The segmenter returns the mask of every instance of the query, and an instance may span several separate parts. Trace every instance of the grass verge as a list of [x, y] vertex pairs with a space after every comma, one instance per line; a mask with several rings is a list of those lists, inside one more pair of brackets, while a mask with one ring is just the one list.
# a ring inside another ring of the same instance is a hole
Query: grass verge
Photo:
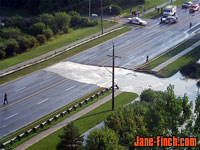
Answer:
[[[59, 35], [55, 36], [53, 40], [49, 41], [48, 41], [44, 44], [40, 46], [37, 46], [24, 53], [16, 55], [16, 56], [2, 60], [1, 62], [0, 60], [0, 70], [4, 69], [9, 67], [20, 63], [31, 59], [37, 57], [54, 50], [59, 48], [70, 44], [84, 38], [101, 31], [101, 27], [99, 24], [98, 26], [86, 28], [83, 28], [75, 30], [67, 34]], [[105, 21], [104, 23], [104, 27], [107, 28], [114, 25], [116, 23]]]
[[[84, 115], [78, 119], [74, 121], [74, 124], [80, 129], [80, 133], [82, 134], [91, 128], [105, 120], [107, 116], [114, 112], [111, 109], [111, 100], [108, 101], [97, 108]], [[51, 134], [43, 139], [37, 143], [28, 148], [27, 150], [55, 150], [56, 148], [56, 146], [60, 140], [58, 136], [59, 135], [63, 133], [63, 129], [61, 129]], [[117, 96], [116, 95], [115, 102], [115, 110], [119, 109], [119, 107], [121, 107], [124, 105], [129, 103], [137, 97], [137, 94], [133, 93], [124, 92]]]
[[151, 61], [138, 69], [142, 70], [140, 69], [147, 71], [147, 72], [151, 72], [152, 69], [166, 61], [179, 53], [183, 51], [198, 41], [200, 41], [194, 38], [192, 38], [188, 40], [183, 42], [179, 45], [178, 46], [167, 51], [167, 52], [156, 58]]
[[53, 58], [39, 64], [37, 64], [19, 71], [12, 74], [10, 74], [1, 78], [0, 79], [0, 84], [4, 84], [5, 83], [13, 80], [17, 78], [22, 77], [26, 75], [34, 72], [52, 65], [54, 64], [62, 61], [65, 60], [65, 59], [77, 54], [88, 49], [106, 41], [113, 38], [130, 30], [131, 30], [131, 28], [126, 26], [127, 27], [122, 28], [122, 29], [109, 34], [97, 39], [80, 46], [73, 49]]
[[197, 62], [200, 58], [200, 46], [197, 47], [192, 50], [192, 51], [180, 58], [168, 65], [164, 68], [160, 70], [157, 74], [158, 76], [163, 77], [169, 77], [173, 75], [179, 71], [181, 67], [182, 67], [190, 63]]
[[[4, 138], [1, 139], [0, 142], [1, 143], [5, 142], [30, 129], [31, 129], [36, 126], [51, 118], [75, 105], [84, 100], [90, 97], [98, 92], [102, 90], [102, 88], [96, 90], [91, 93], [84, 96], [59, 109], [54, 112], [51, 113], [39, 119], [28, 125], [27, 126], [20, 129], [13, 133], [12, 133]], [[49, 125], [44, 126], [44, 128], [42, 129], [37, 130], [37, 132], [31, 134], [27, 137], [22, 138], [20, 141], [15, 141], [12, 146], [9, 145], [5, 147], [8, 148], [8, 146], [12, 148], [14, 148], [28, 140], [37, 135], [43, 131], [62, 121], [67, 118], [71, 116], [79, 111], [80, 111], [92, 104], [101, 99], [111, 94], [111, 91], [110, 91], [106, 93], [105, 94], [100, 96], [87, 104], [85, 104], [81, 107], [79, 107], [75, 110], [77, 111], [72, 111], [71, 113], [64, 116], [65, 117], [60, 118], [56, 121], [54, 121]]]
[[[144, 4], [143, 3], [143, 8], [145, 8], [147, 10], [155, 7], [169, 0], [146, 0]], [[130, 10], [135, 10], [136, 11], [140, 10], [140, 13], [143, 13], [144, 9], [139, 10], [141, 9], [139, 9], [139, 5], [136, 5], [132, 7], [129, 6], [131, 5], [126, 5], [121, 7], [125, 10], [123, 10], [123, 14], [122, 15], [126, 17], [129, 17], [130, 15]]]
[[[162, 15], [157, 13], [159, 12], [155, 11], [154, 11], [152, 12], [144, 15], [141, 17], [146, 18], [153, 19], [157, 18], [161, 16]], [[180, 6], [186, 1], [184, 0], [176, 0], [176, 1], [168, 5], [173, 5]]]

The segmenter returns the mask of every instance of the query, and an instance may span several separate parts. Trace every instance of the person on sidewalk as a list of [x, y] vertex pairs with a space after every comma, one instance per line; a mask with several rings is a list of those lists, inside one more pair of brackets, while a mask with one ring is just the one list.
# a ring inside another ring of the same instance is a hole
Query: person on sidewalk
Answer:
[[3, 102], [4, 106], [6, 103], [6, 101], [8, 105], [7, 94], [6, 92], [4, 95], [4, 104]]

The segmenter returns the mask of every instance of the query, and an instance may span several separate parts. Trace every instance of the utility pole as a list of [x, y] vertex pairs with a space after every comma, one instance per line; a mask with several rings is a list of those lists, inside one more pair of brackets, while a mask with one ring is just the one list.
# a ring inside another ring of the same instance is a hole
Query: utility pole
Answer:
[[103, 11], [102, 0], [101, 1], [101, 23], [102, 33], [103, 35]]
[[112, 56], [110, 55], [106, 55], [113, 58], [111, 59], [113, 60], [112, 63], [112, 110], [114, 110], [114, 96], [115, 98], [114, 93], [114, 83], [115, 83], [114, 79], [114, 75], [115, 63], [115, 57], [119, 58], [122, 58], [118, 56], [115, 56], [114, 46], [114, 42], [113, 44], [113, 52]]
[[91, 8], [91, 0], [89, 0], [89, 18], [90, 20]]

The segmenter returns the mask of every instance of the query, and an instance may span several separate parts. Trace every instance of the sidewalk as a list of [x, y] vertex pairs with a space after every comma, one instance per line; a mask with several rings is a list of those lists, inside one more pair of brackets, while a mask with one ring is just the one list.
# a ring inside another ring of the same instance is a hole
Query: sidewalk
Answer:
[[198, 46], [200, 45], [200, 41], [199, 41], [195, 43], [191, 46], [186, 49], [180, 53], [171, 58], [165, 62], [152, 69], [151, 71], [156, 72], [158, 72], [165, 67], [181, 57], [188, 53]]
[[[112, 98], [112, 94], [109, 95], [102, 99], [89, 106], [82, 110], [78, 112], [66, 119], [56, 125], [55, 125], [48, 129], [42, 132], [36, 136], [27, 141], [15, 148], [15, 150], [23, 150], [27, 148], [41, 140], [52, 133], [60, 129], [65, 126], [70, 122], [73, 121], [87, 113], [103, 104], [108, 101]], [[116, 91], [115, 94], [116, 97], [118, 95], [122, 92], [120, 91]]]

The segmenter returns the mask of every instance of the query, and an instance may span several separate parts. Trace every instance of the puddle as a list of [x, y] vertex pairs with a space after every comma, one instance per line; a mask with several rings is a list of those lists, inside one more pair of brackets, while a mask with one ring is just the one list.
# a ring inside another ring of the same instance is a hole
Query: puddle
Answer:
[[[188, 96], [190, 101], [194, 101], [196, 99], [197, 95], [198, 89], [196, 85], [196, 80], [190, 79], [185, 79], [179, 72], [177, 73], [173, 76], [169, 78], [160, 78], [147, 74], [135, 72], [130, 70], [126, 70], [121, 68], [115, 68], [115, 83], [119, 86], [121, 91], [132, 92], [139, 94], [144, 90], [150, 88], [154, 90], [166, 90], [167, 86], [171, 84], [175, 86], [175, 92], [177, 96], [181, 96], [182, 97], [186, 92]], [[102, 67], [86, 65], [70, 62], [64, 62], [51, 66], [45, 70], [50, 71], [58, 74], [66, 78], [77, 81], [90, 84], [95, 84], [101, 87], [109, 87], [111, 86], [112, 68], [108, 67]]]

